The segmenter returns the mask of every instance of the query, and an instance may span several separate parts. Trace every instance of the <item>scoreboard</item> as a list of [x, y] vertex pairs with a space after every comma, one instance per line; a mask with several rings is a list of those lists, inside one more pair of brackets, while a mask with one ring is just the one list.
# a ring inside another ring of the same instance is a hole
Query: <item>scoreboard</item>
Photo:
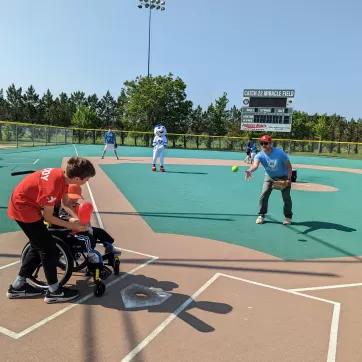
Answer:
[[260, 89], [245, 89], [243, 92], [243, 100], [242, 115], [241, 130], [256, 131], [289, 132], [291, 132], [292, 122], [293, 105], [295, 90], [282, 90]]

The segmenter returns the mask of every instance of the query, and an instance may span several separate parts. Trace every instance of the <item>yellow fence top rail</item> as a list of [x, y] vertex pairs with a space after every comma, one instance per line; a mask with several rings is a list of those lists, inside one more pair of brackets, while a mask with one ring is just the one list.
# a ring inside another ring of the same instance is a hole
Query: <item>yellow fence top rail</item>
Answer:
[[[9, 125], [16, 125], [26, 127], [38, 127], [47, 128], [64, 129], [81, 131], [88, 132], [106, 132], [108, 128], [102, 129], [90, 129], [70, 127], [65, 127], [49, 125], [45, 125], [28, 123], [14, 122], [4, 121], [0, 121], [0, 124]], [[335, 141], [329, 140], [304, 140], [284, 138], [273, 138], [273, 141], [283, 142], [316, 143], [348, 144], [353, 145], [362, 145], [362, 142]], [[243, 140], [247, 140], [249, 137], [223, 136], [218, 136], [203, 134], [187, 134], [167, 133], [168, 136], [189, 137], [196, 137], [207, 138], [222, 139]], [[139, 131], [131, 130], [133, 131], [113, 129], [114, 132], [131, 134], [138, 135], [153, 135], [152, 131], [147, 132], [143, 131]]]

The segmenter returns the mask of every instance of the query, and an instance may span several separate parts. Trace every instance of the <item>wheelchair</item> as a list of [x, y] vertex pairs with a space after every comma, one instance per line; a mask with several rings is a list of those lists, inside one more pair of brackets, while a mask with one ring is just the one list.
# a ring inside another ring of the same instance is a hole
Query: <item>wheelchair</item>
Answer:
[[[105, 285], [102, 281], [106, 280], [111, 274], [118, 275], [120, 271], [120, 261], [118, 256], [113, 254], [113, 248], [112, 244], [107, 242], [97, 243], [109, 248], [112, 251], [103, 255], [96, 250], [92, 250], [98, 257], [98, 263], [89, 263], [86, 256], [84, 247], [79, 240], [72, 235], [72, 230], [61, 228], [55, 228], [45, 222], [48, 228], [56, 242], [57, 252], [58, 256], [57, 261], [57, 267], [62, 271], [62, 276], [58, 279], [61, 286], [66, 284], [69, 280], [74, 272], [82, 270], [86, 268], [86, 276], [92, 276], [94, 284], [93, 289], [93, 294], [97, 297], [101, 297], [105, 291]], [[46, 290], [48, 285], [44, 276], [42, 277], [39, 275], [42, 268], [41, 262], [31, 277], [28, 278], [29, 282], [36, 287]], [[20, 261], [22, 264], [30, 248], [30, 242], [29, 240], [22, 250]]]

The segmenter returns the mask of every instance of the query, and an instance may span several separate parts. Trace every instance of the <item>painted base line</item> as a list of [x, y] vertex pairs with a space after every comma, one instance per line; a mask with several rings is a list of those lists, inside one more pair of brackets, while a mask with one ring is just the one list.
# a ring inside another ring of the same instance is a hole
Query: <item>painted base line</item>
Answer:
[[20, 261], [15, 261], [17, 262], [13, 262], [2, 266], [0, 266], [0, 270], [2, 270], [12, 266], [20, 263]]
[[335, 305], [340, 303], [338, 303], [330, 300], [319, 298], [314, 296], [308, 295], [303, 294], [296, 291], [293, 291], [277, 287], [257, 282], [241, 278], [226, 274], [220, 273], [220, 275], [228, 278], [238, 280], [247, 283], [252, 284], [263, 287], [276, 290], [283, 292], [300, 296], [304, 297], [308, 299], [312, 299]]
[[[17, 340], [26, 335], [30, 333], [49, 322], [53, 320], [88, 300], [94, 296], [93, 292], [80, 299], [74, 303], [62, 309], [48, 317], [44, 319], [24, 330], [18, 333], [16, 333], [3, 327], [0, 327], [0, 333]], [[129, 275], [133, 274], [144, 267], [155, 261], [157, 258], [149, 260], [144, 263], [139, 265], [130, 271], [110, 282], [105, 284], [107, 289], [108, 288], [129, 276]]]
[[311, 291], [320, 290], [335, 289], [353, 287], [357, 287], [362, 286], [362, 283], [354, 283], [350, 284], [332, 285], [327, 286], [313, 287], [302, 288], [290, 289], [287, 290], [291, 291], [297, 291], [295, 292], [304, 291]]
[[327, 362], [335, 362], [336, 358], [336, 354], [338, 339], [339, 317], [340, 319], [340, 309], [341, 307], [339, 303], [338, 303], [334, 305], [334, 306], [332, 319], [330, 331], [330, 337], [328, 351]]
[[141, 351], [160, 333], [183, 311], [203, 292], [219, 277], [218, 272], [201, 287], [187, 300], [174, 312], [152, 332], [138, 345], [125, 357], [123, 358], [121, 362], [129, 362]]
[[19, 335], [17, 333], [5, 328], [0, 326], [0, 333], [1, 333], [5, 335], [14, 339], [17, 339], [17, 335]]
[[120, 362], [129, 362], [139, 353], [159, 334], [192, 302], [214, 282], [220, 276], [267, 288], [298, 296], [323, 302], [333, 305], [333, 314], [331, 323], [329, 343], [328, 349], [327, 362], [335, 362], [336, 356], [338, 333], [340, 310], [340, 303], [329, 300], [307, 295], [297, 292], [249, 280], [222, 273], [217, 273], [203, 285], [185, 302], [174, 312], [167, 318], [126, 356]]
[[[158, 257], [143, 253], [127, 249], [121, 248], [119, 248], [120, 250], [134, 254], [139, 255], [140, 255], [153, 259], [158, 259]], [[12, 266], [16, 265], [20, 263], [20, 261], [16, 261], [5, 265], [0, 266], [0, 270], [2, 270]]]
[[145, 256], [151, 258], [158, 259], [158, 257], [150, 255], [151, 254], [140, 253], [142, 252], [137, 252], [133, 250], [123, 249], [125, 248], [119, 248], [119, 249], [124, 251], [127, 252], [140, 255]]
[[40, 159], [38, 159], [32, 164], [36, 164]]
[[[101, 218], [96, 204], [95, 201], [93, 194], [90, 187], [89, 182], [86, 183], [91, 200], [93, 206], [94, 212], [96, 216], [98, 224], [100, 228], [104, 229], [104, 226]], [[79, 157], [78, 151], [76, 146], [73, 144], [76, 155]]]

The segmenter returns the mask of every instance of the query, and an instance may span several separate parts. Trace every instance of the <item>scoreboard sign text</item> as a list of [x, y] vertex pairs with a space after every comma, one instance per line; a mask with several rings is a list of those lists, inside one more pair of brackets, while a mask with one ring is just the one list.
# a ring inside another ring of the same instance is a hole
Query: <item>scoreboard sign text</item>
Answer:
[[282, 90], [272, 89], [245, 89], [243, 93], [243, 100], [242, 115], [241, 130], [258, 131], [291, 132], [293, 107], [293, 103], [295, 94], [295, 90], [290, 90], [286, 89]]

